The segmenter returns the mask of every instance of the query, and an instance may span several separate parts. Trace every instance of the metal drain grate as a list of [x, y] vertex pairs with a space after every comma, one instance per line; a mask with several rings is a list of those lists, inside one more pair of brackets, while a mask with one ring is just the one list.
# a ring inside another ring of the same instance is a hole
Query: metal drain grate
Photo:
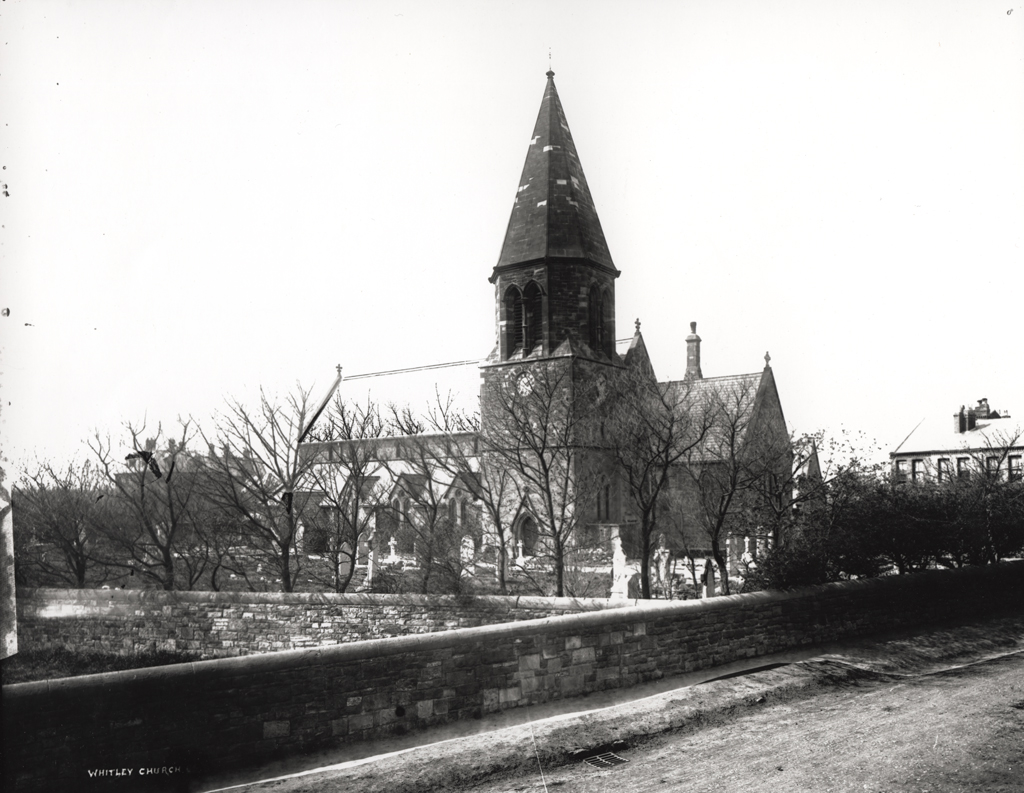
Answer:
[[596, 768], [608, 768], [629, 762], [628, 760], [610, 752], [587, 758], [583, 761]]

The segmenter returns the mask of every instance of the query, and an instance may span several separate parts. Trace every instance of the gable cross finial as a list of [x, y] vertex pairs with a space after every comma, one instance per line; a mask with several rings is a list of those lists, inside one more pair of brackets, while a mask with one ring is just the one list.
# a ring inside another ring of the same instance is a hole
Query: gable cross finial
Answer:
[[766, 351], [764, 358], [765, 360], [765, 365], [767, 369], [770, 365], [770, 362], [771, 358], [770, 354]]
[[640, 332], [641, 322], [639, 318], [638, 317], [635, 321], [635, 328], [637, 333], [639, 333]]

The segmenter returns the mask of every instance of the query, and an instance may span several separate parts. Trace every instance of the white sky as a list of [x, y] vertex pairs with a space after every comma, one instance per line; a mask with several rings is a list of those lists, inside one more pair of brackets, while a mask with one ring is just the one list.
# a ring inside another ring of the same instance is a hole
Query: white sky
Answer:
[[[486, 281], [498, 255], [542, 95], [551, 47], [558, 90], [617, 266], [617, 336], [628, 336], [638, 316], [659, 377], [682, 376], [689, 320], [699, 322], [705, 376], [760, 370], [768, 349], [791, 429], [859, 429], [893, 449], [923, 416], [951, 414], [961, 404], [987, 396], [994, 407], [1024, 411], [1022, 344], [1024, 271], [1024, 8], [1012, 2], [728, 2], [188, 2], [7, 0], [0, 7], [0, 158], [9, 197], [0, 196], [2, 343], [2, 453], [14, 468], [35, 456], [65, 460], [96, 430], [115, 432], [125, 419], [170, 423], [180, 414], [206, 421], [228, 395], [251, 401], [261, 385], [280, 393], [299, 381], [323, 394], [339, 362], [349, 374], [484, 357], [494, 343], [493, 287]], [[433, 393], [432, 377], [371, 380], [378, 396], [424, 404]], [[474, 397], [479, 375], [473, 368], [443, 371], [445, 382]], [[344, 385], [347, 394], [365, 393], [365, 382]]]

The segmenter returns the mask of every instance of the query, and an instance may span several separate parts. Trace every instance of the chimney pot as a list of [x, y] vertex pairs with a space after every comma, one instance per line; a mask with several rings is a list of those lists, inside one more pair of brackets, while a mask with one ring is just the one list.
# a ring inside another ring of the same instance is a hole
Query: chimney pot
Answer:
[[703, 379], [700, 364], [700, 345], [701, 339], [696, 333], [696, 322], [690, 322], [691, 334], [686, 338], [687, 350], [687, 362], [686, 371], [684, 377], [685, 380], [698, 380]]

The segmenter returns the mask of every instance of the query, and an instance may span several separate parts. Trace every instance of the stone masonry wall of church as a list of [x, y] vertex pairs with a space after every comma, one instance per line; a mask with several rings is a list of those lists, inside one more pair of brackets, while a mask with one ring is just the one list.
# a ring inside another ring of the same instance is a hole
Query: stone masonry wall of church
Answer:
[[489, 713], [623, 687], [798, 647], [890, 630], [1017, 611], [1024, 605], [1024, 560], [977, 568], [938, 571], [835, 584], [789, 592], [764, 592], [698, 601], [633, 601], [625, 608], [289, 652], [274, 653], [3, 687], [4, 790], [80, 789], [86, 783], [86, 769], [169, 765], [169, 757], [190, 768], [224, 771], [294, 754], [421, 730], [459, 720], [473, 720]]
[[549, 313], [553, 320], [555, 336], [552, 340], [552, 351], [563, 341], [567, 332], [575, 345], [586, 340], [586, 330], [588, 318], [588, 295], [591, 285], [595, 283], [602, 289], [606, 290], [612, 302], [611, 310], [612, 324], [606, 331], [614, 340], [614, 292], [613, 279], [608, 273], [587, 267], [560, 263], [549, 267], [548, 283], [550, 291], [549, 306]]
[[432, 632], [620, 607], [624, 602], [596, 599], [483, 596], [467, 598], [439, 596], [311, 593], [166, 592], [162, 590], [91, 590], [19, 589], [17, 595], [19, 646], [24, 651], [61, 647], [126, 654], [152, 649], [198, 653], [205, 657], [225, 657], [320, 646]]

